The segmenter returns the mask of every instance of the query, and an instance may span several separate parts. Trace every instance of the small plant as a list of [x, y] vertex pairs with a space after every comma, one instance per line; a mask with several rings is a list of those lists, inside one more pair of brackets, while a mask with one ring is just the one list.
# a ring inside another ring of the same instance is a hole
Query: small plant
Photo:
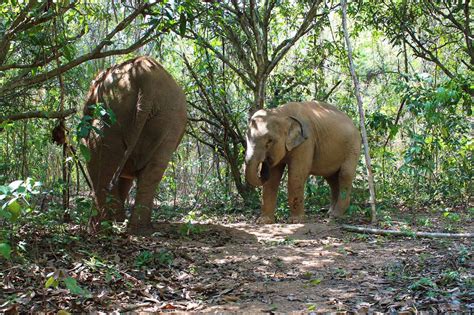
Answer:
[[12, 182], [8, 185], [4, 185], [0, 186], [0, 223], [2, 220], [6, 222], [6, 229], [0, 230], [0, 256], [7, 259], [11, 259], [12, 245], [12, 236], [16, 234], [16, 230], [18, 227], [18, 221], [33, 210], [31, 209], [30, 200], [33, 195], [39, 194], [39, 188], [41, 187], [41, 183], [29, 178], [26, 180], [17, 180]]
[[335, 277], [342, 278], [346, 277], [348, 275], [348, 271], [343, 268], [336, 268], [336, 270], [334, 272]]
[[469, 261], [470, 258], [472, 254], [471, 253], [465, 246], [461, 245], [459, 250], [458, 251], [458, 256], [457, 261], [458, 259], [459, 263], [464, 264]]
[[274, 259], [274, 263], [276, 267], [281, 269], [282, 268], [284, 267], [284, 264], [282, 259], [278, 257], [275, 257]]
[[135, 260], [135, 266], [139, 268], [146, 267], [144, 266], [149, 266], [152, 261], [153, 261], [154, 257], [153, 253], [150, 253], [152, 252], [146, 250], [139, 253]]
[[307, 310], [311, 312], [314, 311], [316, 311], [317, 307], [315, 306], [317, 305], [311, 304], [307, 306]]
[[456, 282], [460, 279], [460, 275], [459, 272], [452, 270], [447, 270], [449, 271], [445, 271], [441, 276], [441, 278], [440, 283], [444, 285], [448, 285], [452, 284]]
[[173, 254], [169, 250], [163, 249], [156, 253], [146, 250], [139, 253], [135, 260], [135, 266], [138, 268], [158, 266], [161, 266], [169, 268], [172, 264], [174, 260]]
[[193, 222], [208, 218], [204, 215], [200, 216], [198, 212], [194, 211], [190, 211], [184, 218], [185, 223], [180, 227], [179, 232], [181, 235], [186, 237], [195, 234], [200, 234], [208, 230], [204, 227], [197, 225], [196, 226]]
[[194, 224], [190, 222], [186, 222], [180, 227], [179, 232], [182, 236], [188, 236], [193, 235], [200, 234], [206, 231], [207, 229], [204, 227], [197, 225]]
[[430, 278], [423, 277], [421, 278], [409, 286], [409, 289], [413, 290], [432, 289], [436, 289], [437, 287], [436, 283], [431, 280]]
[[56, 271], [48, 275], [48, 278], [45, 283], [45, 289], [51, 288], [58, 288], [61, 283], [68, 289], [71, 294], [86, 298], [92, 297], [91, 293], [86, 289], [82, 288], [77, 282], [77, 280], [69, 276], [66, 276], [62, 271]]
[[450, 210], [446, 210], [443, 214], [443, 217], [447, 219], [449, 221], [453, 223], [455, 223], [459, 222], [461, 218], [459, 214], [451, 212], [448, 211]]
[[420, 217], [422, 218], [417, 218], [417, 225], [427, 227], [431, 227], [432, 225], [432, 223], [430, 219], [426, 217]]
[[174, 260], [173, 254], [167, 250], [166, 249], [162, 249], [156, 256], [157, 259], [156, 259], [159, 265], [168, 267], [169, 268], [172, 264]]
[[309, 283], [311, 286], [315, 286], [319, 285], [322, 281], [324, 279], [320, 278], [314, 278], [316, 279], [311, 279], [309, 282]]

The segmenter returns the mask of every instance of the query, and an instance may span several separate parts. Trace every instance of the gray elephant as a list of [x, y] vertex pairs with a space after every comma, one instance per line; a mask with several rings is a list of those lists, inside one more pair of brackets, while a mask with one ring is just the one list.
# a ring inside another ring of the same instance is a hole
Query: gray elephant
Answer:
[[137, 179], [137, 192], [129, 224], [129, 231], [134, 234], [146, 234], [153, 230], [151, 224], [151, 215], [155, 190], [160, 182], [173, 153], [182, 139], [187, 123], [186, 102], [184, 92], [171, 76], [160, 64], [150, 57], [138, 57], [107, 69], [99, 74], [92, 83], [84, 107], [84, 115], [93, 116], [91, 106], [99, 103], [112, 110], [116, 117], [116, 122], [108, 125], [96, 118], [91, 124], [101, 132], [90, 132], [84, 143], [89, 147], [91, 157], [87, 164], [99, 213], [92, 219], [92, 226], [96, 226], [104, 219], [120, 221], [126, 220], [124, 203], [128, 196], [134, 179]]
[[340, 217], [349, 206], [352, 184], [359, 158], [361, 142], [360, 133], [348, 116], [333, 106], [322, 102], [292, 102], [271, 110], [259, 110], [252, 116], [248, 126], [246, 155], [245, 159], [246, 167], [245, 173], [247, 181], [254, 186], [263, 186], [263, 198], [260, 217], [258, 223], [273, 223], [278, 189], [285, 167], [288, 166], [288, 199], [291, 212], [291, 222], [296, 223], [304, 221], [304, 186], [309, 175], [323, 176], [330, 186], [332, 196], [331, 200], [330, 215], [334, 217]]

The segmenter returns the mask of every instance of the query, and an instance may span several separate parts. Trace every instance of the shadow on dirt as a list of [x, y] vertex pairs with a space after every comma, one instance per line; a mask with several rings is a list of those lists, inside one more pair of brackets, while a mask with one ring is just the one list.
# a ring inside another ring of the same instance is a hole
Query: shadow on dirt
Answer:
[[203, 244], [210, 246], [223, 246], [231, 244], [257, 244], [258, 241], [256, 236], [242, 230], [220, 225], [210, 224], [173, 223], [164, 222], [153, 224], [157, 232], [152, 236], [162, 239], [182, 240], [184, 242], [190, 242], [190, 241]]

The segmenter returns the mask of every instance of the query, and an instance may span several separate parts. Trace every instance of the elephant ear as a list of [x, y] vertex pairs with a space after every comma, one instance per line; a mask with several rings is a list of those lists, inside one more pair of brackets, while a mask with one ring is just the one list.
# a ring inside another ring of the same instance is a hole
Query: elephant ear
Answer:
[[308, 130], [307, 125], [303, 121], [296, 117], [290, 116], [289, 118], [290, 122], [290, 126], [288, 132], [286, 140], [286, 148], [289, 152], [304, 142], [308, 137]]

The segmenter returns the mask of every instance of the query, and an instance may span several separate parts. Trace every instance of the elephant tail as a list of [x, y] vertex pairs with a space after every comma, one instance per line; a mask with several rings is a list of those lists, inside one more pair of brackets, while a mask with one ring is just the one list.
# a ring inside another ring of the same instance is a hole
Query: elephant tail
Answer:
[[152, 110], [152, 100], [147, 100], [144, 95], [140, 88], [137, 95], [136, 114], [134, 118], [134, 122], [132, 125], [131, 130], [127, 130], [127, 132], [130, 136], [128, 138], [129, 140], [124, 155], [120, 161], [114, 174], [110, 182], [107, 187], [107, 190], [110, 192], [114, 187], [116, 185], [125, 165], [134, 150], [139, 139], [142, 131], [151, 114]]

